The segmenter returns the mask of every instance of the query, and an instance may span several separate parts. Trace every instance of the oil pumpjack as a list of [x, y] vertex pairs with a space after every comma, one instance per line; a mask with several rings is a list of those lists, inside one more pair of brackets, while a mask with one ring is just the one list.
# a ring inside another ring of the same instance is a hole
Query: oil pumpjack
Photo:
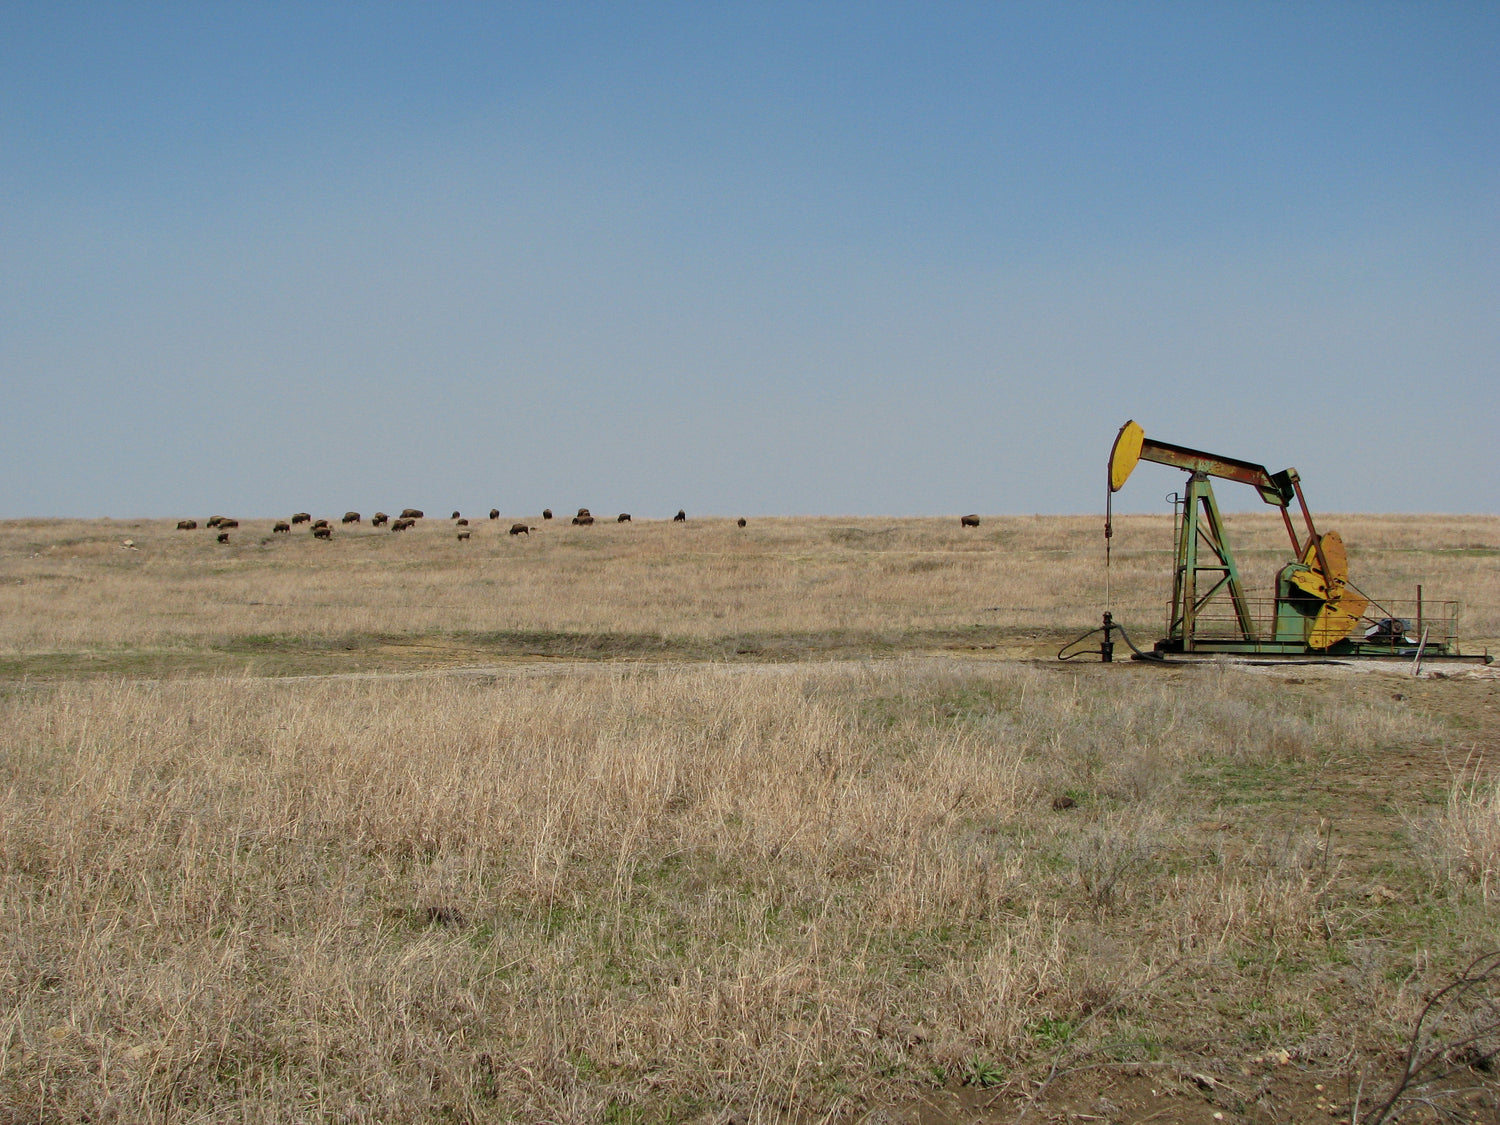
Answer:
[[[1348, 557], [1339, 533], [1317, 531], [1294, 467], [1273, 474], [1260, 465], [1150, 439], [1135, 421], [1127, 421], [1120, 429], [1109, 456], [1109, 499], [1121, 489], [1141, 459], [1187, 471], [1186, 492], [1176, 495], [1175, 566], [1167, 635], [1155, 644], [1155, 656], [1183, 653], [1259, 654], [1269, 656], [1458, 657], [1456, 601], [1424, 607], [1419, 586], [1412, 617], [1397, 616], [1408, 607], [1376, 604], [1349, 581]], [[1278, 508], [1291, 543], [1292, 557], [1277, 573], [1273, 601], [1248, 598], [1210, 482], [1212, 476], [1254, 486], [1263, 501]], [[1111, 614], [1105, 614], [1103, 659], [1110, 660]], [[1289, 509], [1295, 500], [1307, 534], [1300, 536]], [[1111, 515], [1106, 516], [1106, 545], [1113, 532]]]

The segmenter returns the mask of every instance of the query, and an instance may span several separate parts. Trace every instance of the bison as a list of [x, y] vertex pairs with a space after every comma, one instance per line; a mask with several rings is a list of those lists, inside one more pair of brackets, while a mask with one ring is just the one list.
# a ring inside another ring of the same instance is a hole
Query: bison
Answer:
[[498, 520], [500, 515], [499, 510], [494, 508], [492, 508], [489, 513], [489, 520]]
[[198, 525], [196, 520], [187, 519], [178, 521], [177, 526], [177, 530], [192, 530], [196, 529]]
[[223, 544], [229, 542], [229, 533], [226, 531], [219, 531], [216, 538], [218, 543]]
[[329, 521], [321, 518], [312, 523], [312, 528], [315, 530], [319, 528], [329, 527]]
[[292, 525], [296, 525], [311, 522], [312, 517], [308, 512], [298, 512], [293, 515], [290, 521]]
[[450, 517], [450, 519], [456, 520], [460, 518], [460, 512], [455, 509]]
[[976, 514], [961, 515], [961, 526], [967, 528], [980, 526], [980, 517]]
[[221, 530], [239, 528], [239, 522], [237, 519], [225, 518], [221, 518], [218, 526]]
[[542, 513], [542, 518], [545, 520], [550, 520], [554, 517], [551, 508], [545, 508]]
[[330, 540], [332, 535], [332, 527], [325, 523], [320, 526], [314, 526], [312, 530], [313, 537], [323, 540]]
[[400, 518], [405, 519], [414, 520], [423, 518], [423, 513], [420, 509], [406, 508], [401, 513]]
[[219, 515], [214, 515], [207, 520], [205, 524], [205, 528], [217, 528], [226, 517]]
[[687, 518], [684, 510], [679, 510], [673, 518], [673, 522], [685, 522]]
[[290, 524], [285, 521], [276, 521], [273, 526], [273, 533], [289, 533], [291, 529]]
[[743, 528], [747, 526], [747, 522], [745, 518], [742, 517], [737, 520], [737, 525], [739, 528]]
[[386, 513], [377, 511], [372, 517], [371, 522], [371, 527], [378, 527], [386, 525], [389, 521], [389, 517]]
[[462, 530], [457, 533], [457, 541], [468, 541], [471, 537], [471, 532], [468, 530]]
[[591, 512], [588, 508], [584, 507], [579, 509], [576, 513], [578, 517], [584, 517], [591, 516]]
[[361, 516], [359, 512], [353, 511], [347, 511], [343, 516], [341, 520], [342, 524], [357, 523], [361, 522]]
[[513, 523], [508, 531], [511, 536], [515, 536], [523, 534], [529, 535], [530, 527], [524, 523]]
[[463, 527], [467, 527], [469, 524], [469, 520], [466, 518], [459, 518], [456, 522], [456, 526]]
[[620, 513], [617, 517], [617, 523], [632, 522], [632, 516], [628, 513]]
[[594, 522], [594, 518], [590, 515], [586, 515], [575, 516], [571, 521], [573, 525], [582, 526], [591, 526]]

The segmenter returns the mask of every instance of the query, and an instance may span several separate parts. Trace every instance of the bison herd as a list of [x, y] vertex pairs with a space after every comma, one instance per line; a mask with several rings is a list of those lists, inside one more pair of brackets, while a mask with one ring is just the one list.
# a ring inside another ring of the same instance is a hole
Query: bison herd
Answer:
[[[309, 512], [297, 512], [287, 520], [276, 520], [272, 527], [272, 534], [289, 534], [296, 525], [309, 524], [312, 537], [321, 540], [332, 540], [333, 527], [329, 519], [314, 519]], [[421, 509], [405, 508], [395, 520], [383, 512], [375, 512], [368, 522], [372, 528], [388, 526], [391, 533], [412, 529], [425, 516]], [[239, 520], [216, 514], [205, 522], [205, 527], [216, 531], [216, 541], [221, 544], [230, 542], [229, 530], [239, 527]], [[455, 509], [450, 517], [459, 542], [468, 541], [472, 536], [468, 519]], [[588, 508], [579, 508], [571, 522], [575, 526], [593, 526], [594, 518]], [[509, 526], [509, 536], [529, 535], [537, 527], [517, 521]], [[363, 523], [361, 512], [351, 510], [345, 512], [339, 521], [343, 525]], [[195, 519], [177, 520], [177, 530], [196, 530], [200, 526]], [[614, 518], [617, 523], [633, 523], [631, 513], [621, 512]], [[684, 522], [688, 519], [684, 510], [678, 510], [671, 522]], [[500, 519], [500, 509], [490, 508], [488, 517], [492, 522]], [[553, 520], [553, 511], [548, 508], [542, 510], [542, 521]], [[742, 518], [737, 520], [737, 527], [746, 527], [746, 520]]]
[[[289, 534], [295, 525], [310, 524], [313, 537], [322, 540], [331, 540], [333, 529], [328, 519], [314, 519], [309, 512], [299, 512], [292, 515], [289, 521], [279, 520], [273, 523], [272, 534]], [[405, 508], [394, 520], [383, 512], [377, 512], [368, 520], [371, 528], [388, 526], [391, 533], [409, 530], [425, 517], [421, 509]], [[203, 524], [208, 529], [215, 529], [217, 543], [230, 542], [229, 531], [239, 527], [239, 520], [215, 514]], [[459, 541], [469, 541], [472, 536], [468, 519], [455, 509], [450, 517]], [[570, 522], [575, 526], [586, 527], [594, 525], [595, 519], [588, 508], [581, 506]], [[529, 535], [538, 528], [523, 522], [515, 522], [509, 526], [509, 536]], [[967, 514], [960, 517], [961, 528], [976, 528], [980, 526], [980, 515]], [[343, 525], [362, 523], [361, 513], [351, 510], [344, 513], [340, 521]], [[180, 519], [176, 525], [177, 530], [197, 530], [199, 525], [196, 519]], [[617, 523], [632, 523], [631, 513], [621, 512], [614, 518]], [[685, 510], [680, 510], [671, 518], [671, 522], [687, 522]], [[499, 508], [491, 508], [487, 514], [490, 521], [500, 520]], [[542, 511], [541, 517], [544, 522], [553, 520], [553, 511], [548, 508]], [[747, 521], [741, 517], [735, 521], [738, 528], [746, 528]]]

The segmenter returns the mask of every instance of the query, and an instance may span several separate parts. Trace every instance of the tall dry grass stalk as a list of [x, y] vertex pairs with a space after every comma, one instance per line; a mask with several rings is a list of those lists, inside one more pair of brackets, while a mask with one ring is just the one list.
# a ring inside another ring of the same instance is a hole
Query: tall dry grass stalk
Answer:
[[1458, 888], [1472, 888], [1485, 903], [1500, 898], [1500, 780], [1483, 769], [1483, 762], [1470, 762], [1464, 767], [1452, 783], [1441, 816], [1417, 826], [1417, 834], [1437, 878]]
[[[486, 520], [469, 543], [458, 543], [446, 521], [429, 521], [398, 535], [366, 528], [338, 529], [330, 543], [271, 535], [269, 521], [247, 521], [223, 547], [204, 531], [176, 532], [169, 521], [0, 521], [0, 656], [107, 648], [183, 650], [253, 638], [329, 640], [357, 634], [408, 637], [455, 633], [642, 634], [701, 640], [748, 636], [853, 634], [898, 642], [905, 634], [978, 628], [1014, 637], [1054, 642], [1095, 625], [1107, 607], [1144, 642], [1163, 631], [1171, 582], [1172, 518], [1164, 515], [1119, 517], [1107, 579], [1100, 517], [990, 517], [976, 530], [938, 519], [762, 519], [741, 530], [730, 521], [648, 522], [580, 528], [540, 523], [530, 536], [510, 537]], [[1429, 598], [1463, 601], [1462, 635], [1476, 645], [1500, 638], [1500, 525], [1495, 517], [1325, 517], [1348, 542], [1354, 580], [1377, 598], [1409, 600], [1420, 582]], [[1289, 551], [1279, 517], [1260, 512], [1226, 517], [1250, 591], [1266, 594]]]
[[[1230, 846], [1189, 778], [1201, 768], [1308, 768], [1372, 742], [1430, 734], [1421, 721], [1385, 705], [1308, 707], [1252, 676], [1209, 670], [1190, 694], [1145, 674], [1093, 679], [1016, 666], [977, 671], [890, 660], [877, 664], [585, 670], [386, 680], [111, 680], [11, 687], [0, 699], [0, 1104], [14, 1119], [143, 1121], [678, 1120], [729, 1108], [757, 1121], [826, 1113], [910, 1092], [983, 1059], [1022, 1069], [1078, 1035], [1121, 1058], [1144, 1058], [1169, 1036], [1240, 1027], [1269, 984], [1245, 984], [1238, 967], [1273, 948], [1325, 956], [1330, 872], [1313, 826], [1243, 825]], [[1335, 1003], [1350, 1034], [1373, 1033], [1391, 989], [1379, 977], [1316, 997], [1299, 982], [1274, 1000], [1317, 1027]], [[1196, 997], [1218, 985], [1237, 1008], [1199, 1012]]]

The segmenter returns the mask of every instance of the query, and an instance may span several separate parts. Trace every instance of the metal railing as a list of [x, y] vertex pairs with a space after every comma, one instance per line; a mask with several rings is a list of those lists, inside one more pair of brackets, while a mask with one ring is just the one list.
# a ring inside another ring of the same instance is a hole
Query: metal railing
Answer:
[[[1385, 648], [1393, 655], [1411, 655], [1424, 641], [1428, 650], [1457, 652], [1459, 601], [1403, 600], [1372, 603], [1344, 639], [1365, 653], [1376, 656]], [[1233, 603], [1228, 595], [1216, 597], [1197, 609], [1193, 633], [1195, 642], [1240, 641], [1243, 636]], [[1299, 638], [1287, 635], [1287, 615], [1282, 615], [1280, 637], [1278, 633], [1277, 599], [1271, 598], [1248, 598], [1244, 600], [1254, 628], [1254, 641], [1268, 643], [1293, 641]], [[1171, 629], [1173, 607], [1168, 605], [1168, 625]]]

